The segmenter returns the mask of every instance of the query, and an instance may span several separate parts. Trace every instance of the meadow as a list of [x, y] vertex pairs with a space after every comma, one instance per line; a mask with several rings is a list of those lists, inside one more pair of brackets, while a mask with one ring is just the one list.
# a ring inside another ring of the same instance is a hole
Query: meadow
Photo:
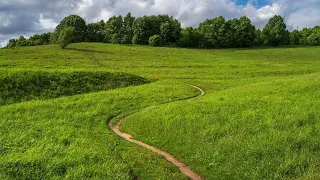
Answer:
[[[129, 133], [135, 138], [168, 152], [187, 164], [205, 179], [320, 179], [320, 124], [319, 120], [320, 96], [320, 68], [320, 47], [295, 47], [232, 49], [191, 49], [104, 44], [96, 43], [80, 43], [71, 45], [66, 49], [62, 50], [56, 45], [17, 48], [0, 50], [0, 83], [27, 84], [30, 88], [21, 85], [16, 88], [25, 87], [26, 98], [17, 98], [16, 91], [10, 92], [11, 86], [5, 89], [1, 85], [0, 120], [0, 179], [88, 179], [186, 179], [179, 170], [160, 156], [121, 139], [109, 130], [106, 122], [115, 117], [135, 113], [128, 118], [121, 127], [122, 131]], [[59, 88], [66, 91], [54, 91], [58, 88], [50, 89], [52, 83], [42, 88], [45, 92], [33, 92], [34, 87], [53, 78]], [[187, 84], [197, 85], [207, 93], [202, 97], [181, 101], [176, 100], [195, 96], [200, 93]], [[102, 86], [97, 87], [95, 81]], [[4, 98], [11, 100], [5, 102]]]

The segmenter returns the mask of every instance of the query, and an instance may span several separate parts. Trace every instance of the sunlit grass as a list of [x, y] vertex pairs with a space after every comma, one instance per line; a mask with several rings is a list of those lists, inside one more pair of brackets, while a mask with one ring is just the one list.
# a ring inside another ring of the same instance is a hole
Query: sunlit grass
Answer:
[[[0, 50], [0, 71], [29, 71], [72, 72], [76, 71], [89, 72], [101, 71], [106, 72], [127, 72], [154, 81], [150, 84], [134, 87], [49, 100], [26, 102], [0, 107], [0, 155], [0, 177], [8, 178], [12, 177], [57, 178], [85, 178], [134, 179], [136, 175], [141, 179], [175, 179], [184, 178], [178, 170], [160, 157], [126, 142], [110, 132], [107, 128], [106, 121], [118, 115], [138, 111], [125, 122], [122, 129], [137, 138], [169, 152], [188, 164], [199, 174], [205, 178], [210, 179], [320, 179], [319, 100], [320, 47], [234, 49], [218, 50], [167, 48], [155, 48], [144, 46], [130, 46], [92, 43], [71, 44], [68, 49], [62, 50], [56, 45], [19, 48], [12, 50]], [[191, 88], [187, 84], [197, 85], [206, 91], [205, 97], [162, 105], [161, 103], [198, 94], [197, 90]]]

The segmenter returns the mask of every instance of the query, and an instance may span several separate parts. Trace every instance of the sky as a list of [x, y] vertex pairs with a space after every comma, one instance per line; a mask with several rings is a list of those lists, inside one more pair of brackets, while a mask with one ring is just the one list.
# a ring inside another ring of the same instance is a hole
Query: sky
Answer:
[[124, 15], [130, 12], [135, 16], [151, 15], [156, 14], [168, 14], [180, 20], [183, 27], [191, 26], [196, 27], [207, 18], [213, 18], [221, 15], [228, 19], [237, 17], [246, 16], [250, 18], [253, 24], [260, 28], [262, 28], [272, 16], [277, 15], [283, 16], [287, 25], [289, 30], [306, 27], [313, 27], [320, 24], [320, 18], [319, 14], [320, 6], [320, 0], [0, 0], [0, 46], [5, 46], [7, 41], [12, 38], [17, 38], [21, 35], [28, 37], [33, 34], [53, 31], [57, 24], [65, 17], [71, 14], [77, 14], [83, 17], [88, 23], [100, 21], [102, 19], [106, 20], [114, 15]]

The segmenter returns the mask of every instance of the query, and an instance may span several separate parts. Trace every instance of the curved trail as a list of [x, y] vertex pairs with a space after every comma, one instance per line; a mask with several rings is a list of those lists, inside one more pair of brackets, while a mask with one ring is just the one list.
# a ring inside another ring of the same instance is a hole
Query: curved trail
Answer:
[[[129, 134], [124, 133], [120, 131], [120, 127], [123, 123], [130, 115], [123, 119], [117, 124], [114, 127], [112, 124], [112, 120], [110, 120], [108, 124], [111, 130], [116, 134], [124, 139], [128, 141], [136, 144], [144, 148], [152, 151], [166, 158], [166, 159], [177, 167], [178, 167], [181, 172], [182, 173], [188, 177], [193, 180], [201, 180], [202, 178], [197, 174], [192, 171], [187, 165], [180, 161], [170, 154], [155, 147], [149, 145], [143, 142], [133, 139], [133, 137]], [[192, 87], [198, 89], [201, 93], [200, 95], [192, 97], [179, 100], [176, 100], [178, 101], [190, 99], [198, 97], [203, 96], [205, 92], [200, 88], [196, 86], [192, 85], [189, 85]], [[175, 101], [171, 101], [174, 102], [176, 102]]]

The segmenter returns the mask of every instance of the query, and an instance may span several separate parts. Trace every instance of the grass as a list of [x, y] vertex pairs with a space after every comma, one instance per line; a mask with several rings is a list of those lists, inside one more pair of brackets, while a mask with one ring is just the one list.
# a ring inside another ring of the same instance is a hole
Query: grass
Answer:
[[[133, 179], [137, 177], [141, 179], [184, 179], [178, 170], [160, 157], [118, 138], [107, 129], [106, 121], [118, 115], [139, 111], [124, 122], [122, 130], [131, 134], [138, 139], [167, 151], [177, 157], [206, 179], [320, 179], [319, 132], [320, 128], [319, 117], [319, 59], [320, 47], [315, 47], [209, 50], [201, 49], [159, 48], [89, 43], [71, 44], [68, 49], [62, 50], [56, 45], [18, 48], [13, 50], [0, 50], [0, 71], [13, 71], [62, 72], [123, 72], [137, 75], [154, 82], [150, 84], [108, 91], [104, 91], [54, 99], [29, 101], [0, 107], [1, 118], [0, 123], [0, 178], [4, 179], [32, 177], [36, 179], [61, 178]], [[163, 102], [193, 96], [199, 92], [189, 87], [186, 83], [199, 86], [206, 91], [206, 95], [199, 98], [162, 105]]]
[[130, 86], [131, 85], [141, 85], [149, 82], [149, 81], [141, 77], [129, 74], [121, 73], [95, 72], [63, 72], [29, 71], [12, 71], [8, 72], [4, 72], [0, 73], [0, 92], [2, 92], [0, 96], [0, 105], [4, 105], [14, 103], [37, 99], [46, 99], [64, 96], [69, 96], [91, 92], [106, 90]]

